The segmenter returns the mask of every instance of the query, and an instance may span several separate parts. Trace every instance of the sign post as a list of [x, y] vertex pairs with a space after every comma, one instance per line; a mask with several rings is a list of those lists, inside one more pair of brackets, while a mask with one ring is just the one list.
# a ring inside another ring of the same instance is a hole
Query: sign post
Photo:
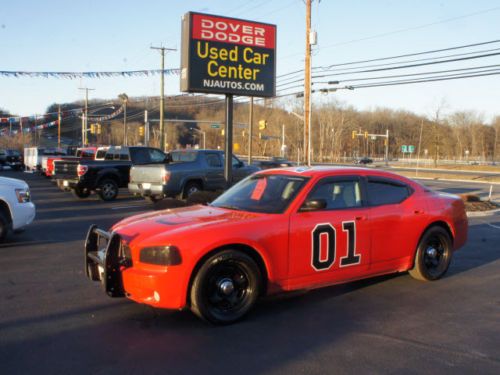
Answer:
[[226, 95], [225, 124], [225, 169], [224, 173], [228, 187], [232, 181], [232, 159], [233, 109], [233, 96], [274, 97], [276, 89], [276, 62], [275, 58], [276, 40], [276, 25], [267, 24], [251, 21], [192, 12], [188, 12], [183, 16], [182, 27], [181, 83], [181, 91], [221, 94]]

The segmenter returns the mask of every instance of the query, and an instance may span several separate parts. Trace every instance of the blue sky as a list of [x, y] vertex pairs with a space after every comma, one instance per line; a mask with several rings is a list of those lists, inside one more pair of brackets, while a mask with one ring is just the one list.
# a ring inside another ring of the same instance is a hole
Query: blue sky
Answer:
[[[74, 2], [55, 0], [19, 0], [3, 2], [0, 14], [0, 70], [51, 71], [105, 71], [147, 69], [159, 69], [160, 53], [149, 49], [151, 44], [180, 48], [180, 17], [189, 10], [249, 19], [276, 24], [278, 29], [277, 74], [282, 74], [303, 68], [304, 44], [305, 8], [302, 0], [205, 1], [93, 0]], [[318, 35], [318, 43], [313, 54], [313, 66], [324, 65], [424, 51], [500, 39], [500, 1], [486, 0], [412, 0], [323, 0], [318, 4], [317, 0], [313, 3], [312, 24]], [[317, 101], [337, 99], [343, 103], [361, 109], [384, 107], [414, 111], [428, 116], [442, 102], [446, 113], [459, 110], [473, 110], [485, 115], [486, 121], [499, 114], [500, 75], [471, 79], [379, 88], [362, 89], [351, 91], [341, 90], [326, 97], [314, 96]], [[159, 95], [159, 77], [71, 80], [21, 78], [21, 79], [0, 77], [0, 107], [21, 115], [43, 113], [50, 103], [80, 100], [83, 96], [78, 87], [87, 86], [95, 89], [90, 96], [96, 98], [114, 98], [123, 91], [130, 96]], [[495, 56], [475, 61], [462, 62], [439, 67], [423, 68], [419, 71], [457, 68], [470, 66], [500, 64], [500, 57]], [[179, 94], [179, 77], [169, 77], [166, 82], [166, 94]], [[180, 51], [167, 54], [166, 68], [177, 68], [180, 63]], [[496, 44], [485, 48], [500, 47]]]

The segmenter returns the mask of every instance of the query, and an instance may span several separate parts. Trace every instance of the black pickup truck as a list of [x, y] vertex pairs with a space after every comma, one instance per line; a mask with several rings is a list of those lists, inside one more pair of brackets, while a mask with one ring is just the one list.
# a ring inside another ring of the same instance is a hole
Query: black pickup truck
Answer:
[[155, 148], [136, 146], [127, 147], [113, 146], [107, 150], [103, 160], [62, 160], [54, 162], [55, 178], [59, 187], [64, 190], [71, 190], [76, 197], [81, 198], [86, 198], [95, 190], [101, 199], [106, 201], [110, 201], [116, 198], [121, 187], [127, 187], [129, 180], [129, 175], [132, 165], [162, 163], [167, 160], [167, 155], [160, 150]]

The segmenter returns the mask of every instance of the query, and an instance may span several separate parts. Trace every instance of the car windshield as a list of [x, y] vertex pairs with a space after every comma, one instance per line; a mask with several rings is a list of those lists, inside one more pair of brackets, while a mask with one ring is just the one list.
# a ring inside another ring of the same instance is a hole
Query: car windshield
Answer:
[[245, 211], [267, 213], [280, 213], [284, 212], [294, 198], [305, 184], [306, 178], [288, 175], [260, 174], [250, 176], [238, 183], [214, 201], [211, 206]]

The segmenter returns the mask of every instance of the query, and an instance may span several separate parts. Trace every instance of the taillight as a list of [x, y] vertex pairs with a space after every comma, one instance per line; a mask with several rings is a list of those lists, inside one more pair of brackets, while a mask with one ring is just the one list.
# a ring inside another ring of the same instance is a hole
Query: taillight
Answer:
[[169, 181], [170, 175], [170, 171], [166, 170], [163, 170], [162, 175], [162, 180], [163, 184], [165, 184]]
[[88, 170], [88, 166], [84, 165], [78, 165], [77, 170], [77, 175], [79, 176], [83, 176]]

